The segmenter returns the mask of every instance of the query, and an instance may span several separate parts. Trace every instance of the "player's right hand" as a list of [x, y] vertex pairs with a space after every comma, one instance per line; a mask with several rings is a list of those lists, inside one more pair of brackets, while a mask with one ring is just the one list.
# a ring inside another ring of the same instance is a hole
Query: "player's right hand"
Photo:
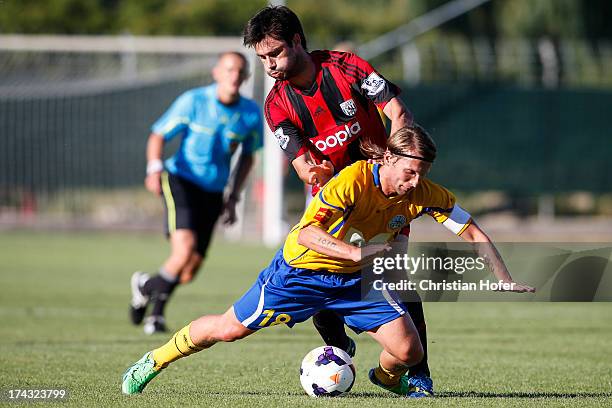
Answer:
[[147, 190], [156, 195], [161, 195], [161, 172], [155, 172], [146, 176], [145, 181], [144, 183]]
[[323, 160], [322, 163], [313, 165], [309, 169], [308, 184], [315, 185], [321, 187], [327, 183], [334, 175], [334, 167], [332, 163], [326, 160]]

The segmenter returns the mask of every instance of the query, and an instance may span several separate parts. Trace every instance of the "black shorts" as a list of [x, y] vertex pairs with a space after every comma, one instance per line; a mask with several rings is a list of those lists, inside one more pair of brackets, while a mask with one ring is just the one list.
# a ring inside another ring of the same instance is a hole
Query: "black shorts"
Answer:
[[203, 258], [206, 254], [216, 222], [222, 212], [223, 204], [223, 192], [208, 192], [197, 185], [185, 179], [164, 171], [162, 175], [162, 195], [166, 212], [165, 223], [165, 230], [167, 237], [178, 229], [187, 229], [193, 231], [196, 236], [196, 250]]

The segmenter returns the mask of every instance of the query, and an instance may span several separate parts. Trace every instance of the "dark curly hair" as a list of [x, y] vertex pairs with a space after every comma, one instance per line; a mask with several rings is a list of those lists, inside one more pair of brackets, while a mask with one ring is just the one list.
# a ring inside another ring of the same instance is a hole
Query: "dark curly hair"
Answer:
[[302, 47], [307, 51], [307, 43], [300, 20], [294, 12], [285, 6], [268, 6], [260, 11], [248, 21], [243, 31], [243, 44], [247, 47], [252, 47], [261, 42], [267, 35], [277, 40], [282, 40], [292, 47], [292, 42], [295, 34], [299, 34]]

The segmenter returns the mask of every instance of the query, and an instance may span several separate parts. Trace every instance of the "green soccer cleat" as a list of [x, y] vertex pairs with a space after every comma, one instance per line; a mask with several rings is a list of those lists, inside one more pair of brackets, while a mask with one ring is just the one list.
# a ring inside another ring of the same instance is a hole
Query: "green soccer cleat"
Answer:
[[386, 390], [401, 396], [407, 396], [410, 386], [408, 379], [408, 377], [404, 375], [400, 377], [400, 382], [395, 386], [391, 387], [383, 384], [376, 378], [375, 374], [375, 370], [373, 367], [369, 372], [369, 380], [374, 384]]
[[152, 352], [147, 352], [143, 357], [126, 370], [122, 378], [122, 392], [127, 395], [131, 395], [142, 392], [148, 383], [160, 373], [161, 369], [155, 368], [155, 362], [152, 357]]
[[374, 368], [369, 371], [369, 380], [374, 384], [386, 390], [398, 395], [405, 397], [412, 398], [433, 397], [433, 384], [430, 378], [428, 383], [424, 383], [413, 384], [411, 380], [407, 375], [403, 375], [400, 377], [400, 381], [396, 386], [390, 387], [379, 382], [375, 375], [375, 370]]

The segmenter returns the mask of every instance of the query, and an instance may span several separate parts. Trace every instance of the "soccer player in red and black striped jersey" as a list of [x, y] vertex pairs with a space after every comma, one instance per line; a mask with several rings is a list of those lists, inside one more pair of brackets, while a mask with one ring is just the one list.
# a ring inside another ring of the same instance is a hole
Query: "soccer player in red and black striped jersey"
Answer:
[[377, 111], [377, 105], [391, 121], [391, 132], [412, 123], [412, 116], [398, 96], [401, 89], [388, 81], [367, 62], [354, 54], [334, 51], [307, 51], [306, 40], [299, 20], [293, 12], [284, 6], [271, 6], [262, 10], [249, 21], [244, 31], [244, 44], [253, 47], [261, 60], [268, 75], [277, 80], [266, 100], [264, 111], [267, 122], [298, 175], [305, 183], [321, 186], [335, 174], [351, 163], [364, 158], [359, 149], [360, 141], [365, 140], [376, 145], [385, 146], [387, 136], [385, 127]]
[[[399, 97], [400, 89], [387, 80], [366, 61], [351, 53], [321, 50], [308, 52], [306, 39], [299, 18], [286, 6], [270, 6], [263, 9], [250, 19], [244, 30], [244, 45], [253, 48], [263, 64], [267, 74], [277, 81], [267, 97], [264, 108], [265, 118], [280, 145], [302, 181], [313, 186], [314, 193], [335, 174], [355, 161], [368, 158], [361, 153], [360, 145], [377, 145], [386, 148], [387, 133], [377, 108], [381, 109], [391, 121], [391, 134], [401, 128], [412, 124], [412, 116]], [[334, 312], [322, 311], [313, 316], [315, 326], [327, 344], [340, 347], [351, 353], [354, 344], [346, 334], [341, 320]], [[422, 362], [410, 368], [409, 376], [422, 376], [431, 381], [427, 363], [426, 332], [422, 303], [405, 304], [419, 332], [425, 355]]]

